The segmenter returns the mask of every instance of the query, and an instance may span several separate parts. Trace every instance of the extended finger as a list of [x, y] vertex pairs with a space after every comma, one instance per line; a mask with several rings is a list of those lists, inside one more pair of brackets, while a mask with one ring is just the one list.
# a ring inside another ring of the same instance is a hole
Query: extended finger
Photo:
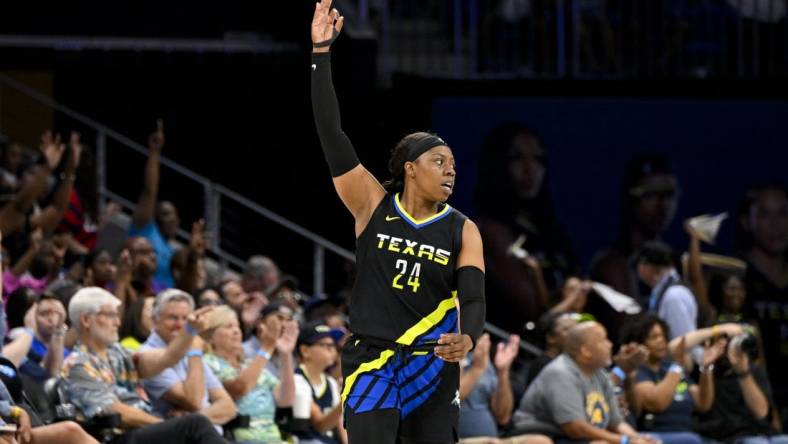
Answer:
[[336, 21], [335, 27], [337, 31], [337, 32], [341, 32], [342, 29], [344, 24], [344, 17], [340, 15]]

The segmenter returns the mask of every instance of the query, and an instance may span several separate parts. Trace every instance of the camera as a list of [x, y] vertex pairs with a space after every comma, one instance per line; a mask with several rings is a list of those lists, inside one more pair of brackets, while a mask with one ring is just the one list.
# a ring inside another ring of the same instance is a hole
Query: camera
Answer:
[[739, 352], [747, 354], [751, 360], [758, 357], [758, 343], [756, 337], [750, 333], [746, 332], [732, 337], [729, 341], [728, 347], [732, 347]]

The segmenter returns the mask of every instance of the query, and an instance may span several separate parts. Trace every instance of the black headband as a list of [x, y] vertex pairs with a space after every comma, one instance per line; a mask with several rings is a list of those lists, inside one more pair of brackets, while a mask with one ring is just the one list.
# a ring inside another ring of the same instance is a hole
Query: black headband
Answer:
[[408, 151], [408, 155], [406, 161], [412, 162], [414, 161], [425, 152], [437, 146], [447, 145], [440, 137], [429, 135], [420, 140], [416, 142], [410, 147]]

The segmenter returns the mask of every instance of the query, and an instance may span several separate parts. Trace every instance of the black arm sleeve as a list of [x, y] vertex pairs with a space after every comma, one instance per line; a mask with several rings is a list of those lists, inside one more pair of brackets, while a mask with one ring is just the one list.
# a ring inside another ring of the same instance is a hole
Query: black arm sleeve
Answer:
[[360, 163], [352, 144], [341, 128], [340, 111], [332, 80], [331, 72], [330, 53], [312, 53], [311, 93], [313, 113], [317, 131], [332, 177], [337, 177], [349, 171]]
[[460, 326], [462, 334], [468, 334], [471, 338], [475, 347], [476, 342], [483, 332], [486, 318], [485, 286], [484, 281], [484, 274], [479, 268], [472, 266], [465, 266], [457, 270], [457, 288], [460, 310]]

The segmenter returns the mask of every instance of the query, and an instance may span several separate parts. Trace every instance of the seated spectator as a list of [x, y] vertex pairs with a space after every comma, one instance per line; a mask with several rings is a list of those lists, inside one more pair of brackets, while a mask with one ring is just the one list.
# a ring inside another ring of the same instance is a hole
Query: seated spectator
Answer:
[[[119, 414], [123, 434], [112, 443], [124, 444], [160, 442], [170, 444], [226, 444], [225, 440], [217, 433], [206, 416], [199, 414], [189, 414], [166, 420], [152, 414], [153, 410], [139, 380], [156, 375], [178, 363], [191, 347], [195, 333], [204, 331], [206, 324], [203, 312], [196, 312], [189, 319], [190, 327], [185, 334], [178, 335], [164, 347], [139, 352], [133, 354], [118, 344], [118, 328], [120, 323], [119, 300], [106, 290], [96, 287], [88, 287], [78, 291], [71, 300], [68, 307], [69, 317], [78, 335], [78, 342], [64, 363], [61, 374], [67, 401], [72, 403], [88, 418], [104, 414]], [[229, 410], [234, 414], [234, 406], [230, 405]]]
[[271, 301], [278, 301], [289, 307], [294, 313], [293, 317], [300, 322], [303, 321], [303, 310], [302, 306], [308, 298], [298, 288], [299, 284], [297, 279], [292, 276], [286, 275], [281, 278], [279, 282], [275, 283], [265, 290], [266, 297]]
[[[201, 337], [194, 335], [190, 351], [173, 365], [157, 374], [144, 379], [143, 384], [153, 403], [155, 411], [164, 417], [177, 415], [190, 412], [199, 413], [207, 417], [216, 425], [216, 430], [221, 432], [221, 425], [233, 419], [236, 414], [235, 404], [215, 375], [202, 360], [204, 343]], [[152, 318], [154, 323], [153, 331], [140, 349], [142, 351], [166, 349], [170, 343], [187, 334], [188, 319], [194, 310], [194, 304], [190, 295], [178, 289], [169, 289], [158, 294], [154, 302]]]
[[207, 306], [216, 306], [223, 305], [224, 303], [219, 293], [212, 287], [204, 287], [195, 291], [197, 307], [200, 308]]
[[638, 433], [622, 419], [612, 385], [604, 369], [611, 364], [612, 343], [607, 339], [606, 330], [601, 324], [594, 322], [583, 322], [571, 328], [565, 341], [565, 352], [548, 364], [527, 390], [514, 416], [515, 431], [519, 433], [534, 433], [545, 434], [555, 439], [566, 440], [603, 441], [613, 444], [633, 444], [656, 443], [654, 439]]
[[206, 272], [204, 266], [204, 260], [207, 243], [205, 233], [205, 221], [201, 219], [193, 224], [191, 235], [188, 247], [182, 248], [175, 253], [172, 257], [170, 265], [171, 273], [175, 283], [175, 287], [191, 294], [197, 289], [205, 285], [206, 277]]
[[5, 271], [3, 275], [3, 288], [6, 294], [10, 294], [20, 287], [26, 287], [40, 293], [44, 291], [48, 284], [59, 278], [66, 249], [54, 239], [42, 239], [40, 230], [36, 230], [30, 234], [30, 245], [28, 249], [10, 269]]
[[673, 265], [672, 255], [670, 247], [663, 243], [656, 241], [650, 241], [645, 243], [638, 254], [638, 262], [637, 269], [639, 278], [652, 290], [648, 302], [648, 311], [658, 315], [668, 326], [669, 339], [680, 336], [697, 329], [698, 306], [694, 296], [690, 289], [682, 283], [681, 279]]
[[298, 337], [298, 352], [301, 364], [295, 371], [295, 397], [293, 409], [294, 430], [300, 444], [336, 444], [348, 441], [342, 422], [342, 405], [337, 381], [325, 372], [336, 363], [338, 355], [337, 348], [337, 340], [343, 336], [344, 332], [340, 330], [333, 330], [325, 324], [305, 324]]
[[[77, 444], [99, 444], [96, 440], [86, 433], [77, 423], [70, 421], [60, 422], [48, 425], [32, 426], [29, 414], [23, 407], [16, 406], [5, 384], [0, 379], [0, 427], [6, 426], [8, 422], [15, 423], [17, 432], [12, 435], [0, 431], [0, 443], [16, 444], [15, 434], [23, 444], [30, 443], [48, 443]], [[10, 368], [4, 367], [3, 372], [14, 371]]]
[[150, 247], [155, 254], [156, 263], [152, 277], [157, 288], [163, 289], [175, 287], [175, 282], [171, 274], [170, 265], [175, 249], [171, 244], [175, 238], [180, 222], [176, 207], [170, 202], [165, 201], [157, 202], [159, 188], [161, 152], [165, 142], [165, 138], [162, 121], [158, 120], [156, 130], [149, 136], [148, 145], [150, 149], [145, 169], [142, 191], [135, 207], [131, 225], [129, 229], [129, 237], [142, 237], [148, 240]]
[[25, 329], [14, 329], [9, 335], [12, 339], [21, 334], [32, 334], [32, 342], [27, 357], [20, 366], [19, 371], [37, 382], [43, 384], [46, 380], [59, 374], [63, 358], [68, 355], [68, 351], [64, 349], [64, 339], [67, 328], [65, 324], [66, 318], [65, 309], [60, 301], [52, 296], [44, 295], [32, 308], [32, 316], [27, 316], [28, 324]]
[[169, 287], [154, 278], [156, 270], [157, 254], [149, 241], [143, 237], [130, 237], [126, 243], [126, 247], [119, 257], [115, 294], [119, 296], [124, 304], [130, 304], [138, 298], [152, 297]]
[[[289, 307], [277, 301], [267, 305], [260, 311], [259, 316], [254, 328], [254, 334], [247, 340], [243, 344], [244, 353], [246, 357], [250, 359], [255, 357], [263, 349], [260, 337], [266, 334], [281, 336], [284, 330], [284, 326], [293, 320], [293, 312]], [[267, 365], [267, 369], [275, 376], [281, 379], [280, 369], [282, 365], [283, 358], [278, 350], [275, 350], [272, 358]]]
[[695, 383], [685, 372], [683, 366], [686, 339], [681, 339], [669, 350], [667, 338], [668, 327], [664, 321], [652, 314], [633, 319], [622, 335], [622, 341], [643, 344], [648, 350], [647, 362], [638, 370], [634, 388], [637, 405], [635, 411], [640, 413], [638, 430], [649, 432], [666, 444], [699, 444], [703, 442], [700, 436], [692, 432], [692, 411], [705, 412], [709, 410], [714, 400], [714, 388], [713, 377], [714, 363], [725, 351], [725, 341], [718, 341], [712, 346], [705, 347], [700, 368], [700, 383]]
[[271, 258], [261, 255], [254, 255], [249, 258], [243, 273], [241, 284], [245, 292], [263, 292], [280, 281], [281, 273], [276, 263]]
[[127, 308], [120, 329], [121, 345], [133, 352], [138, 351], [151, 332], [153, 323], [152, 317], [153, 305], [155, 298], [151, 297], [144, 297], [136, 300]]
[[105, 249], [91, 251], [85, 258], [85, 286], [95, 286], [107, 289], [113, 289], [115, 285], [115, 280], [117, 271], [117, 267], [114, 265], [111, 253]]
[[540, 319], [539, 328], [543, 336], [543, 341], [542, 346], [545, 352], [534, 359], [529, 367], [526, 382], [526, 387], [530, 386], [532, 382], [540, 373], [545, 366], [562, 353], [566, 336], [569, 330], [578, 323], [579, 315], [576, 313], [547, 313]]
[[[481, 443], [485, 437], [490, 442], [496, 442], [499, 434], [498, 428], [508, 424], [513, 410], [513, 395], [509, 380], [509, 373], [512, 363], [519, 351], [520, 336], [512, 335], [507, 343], [499, 342], [492, 366], [490, 362], [490, 337], [486, 333], [480, 337], [472, 354], [462, 366], [459, 393], [461, 402], [458, 433], [461, 443]], [[546, 437], [535, 435], [525, 435], [511, 438], [507, 441], [514, 444], [527, 442], [531, 444], [552, 442]]]
[[223, 301], [238, 313], [241, 320], [245, 339], [253, 334], [254, 327], [258, 319], [260, 311], [268, 303], [268, 299], [260, 292], [248, 293], [244, 290], [239, 281], [235, 280], [228, 280], [220, 286]]
[[[240, 326], [236, 312], [226, 306], [221, 306], [214, 309], [212, 316], [216, 328], [210, 332], [207, 340], [211, 347], [211, 353], [205, 356], [206, 364], [222, 382], [225, 388], [235, 401], [238, 409], [238, 414], [250, 416], [249, 428], [232, 429], [234, 439], [245, 442], [264, 443], [278, 443], [282, 441], [282, 436], [274, 420], [277, 407], [291, 407], [294, 399], [294, 391], [292, 355], [298, 335], [298, 325], [292, 320], [284, 327], [282, 336], [263, 328], [261, 339], [261, 349], [253, 359], [244, 356]], [[275, 350], [281, 352], [281, 381], [265, 368]]]
[[[749, 444], [770, 442], [775, 443], [788, 443], [788, 435], [777, 435], [778, 430], [770, 424], [769, 410], [771, 402], [771, 388], [764, 369], [755, 359], [757, 357], [754, 345], [747, 350], [742, 345], [743, 336], [739, 334], [732, 337], [728, 342], [726, 355], [717, 362], [714, 371], [714, 389], [716, 394], [715, 401], [710, 411], [700, 417], [697, 429], [703, 436], [727, 443], [738, 443]], [[710, 332], [707, 337], [723, 326], [716, 326], [705, 330]], [[693, 340], [704, 340], [701, 337]]]

